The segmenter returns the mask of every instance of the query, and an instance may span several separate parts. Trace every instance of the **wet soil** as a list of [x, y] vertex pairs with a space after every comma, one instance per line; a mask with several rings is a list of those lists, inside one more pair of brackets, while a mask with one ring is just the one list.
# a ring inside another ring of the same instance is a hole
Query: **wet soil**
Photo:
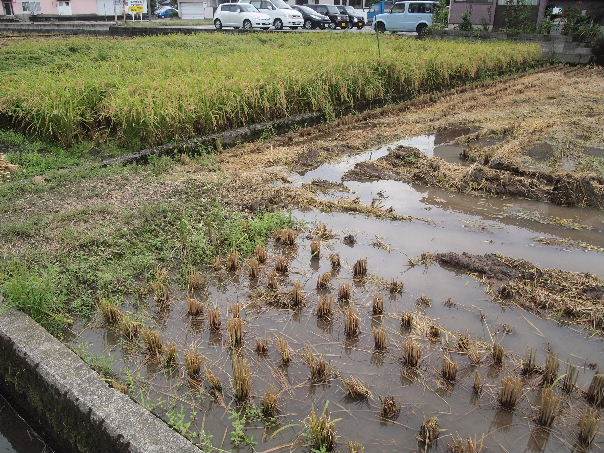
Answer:
[[374, 161], [360, 163], [344, 175], [344, 179], [360, 181], [373, 181], [386, 179], [420, 183], [455, 191], [470, 193], [483, 193], [498, 196], [523, 198], [554, 203], [559, 205], [604, 208], [604, 178], [596, 175], [554, 174], [536, 171], [524, 171], [513, 164], [498, 160], [492, 160], [483, 165], [476, 163], [468, 167], [464, 167], [443, 161], [439, 158], [428, 157], [418, 149], [400, 146], [387, 155]]
[[462, 271], [484, 279], [489, 286], [494, 300], [504, 302], [514, 302], [530, 310], [546, 310], [552, 312], [555, 317], [566, 318], [600, 331], [604, 331], [604, 282], [589, 273], [575, 273], [552, 269], [541, 269], [524, 260], [517, 260], [493, 254], [479, 255], [452, 253], [439, 253], [433, 256], [437, 262], [446, 267]]
[[[354, 167], [386, 157], [402, 144], [427, 149], [438, 146], [432, 137], [418, 136], [368, 150], [296, 174], [271, 166], [272, 185], [263, 191], [280, 200], [301, 201], [300, 194], [310, 193], [304, 210], [293, 209], [292, 215], [300, 224], [294, 247], [269, 241], [269, 258], [257, 278], [250, 278], [245, 263], [236, 271], [206, 269], [206, 286], [190, 294], [178, 284], [172, 285], [169, 305], [161, 304], [149, 296], [129, 301], [123, 308], [160, 332], [164, 342], [175, 342], [179, 352], [178, 370], [169, 371], [146, 355], [141, 341], [128, 341], [99, 318], [74, 330], [73, 346], [95, 355], [110, 355], [115, 374], [129, 385], [129, 394], [169, 422], [182, 409], [194, 432], [211, 433], [215, 448], [235, 449], [230, 441], [231, 421], [228, 414], [239, 406], [233, 401], [231, 356], [236, 352], [250, 362], [252, 373], [252, 404], [259, 404], [267, 389], [278, 391], [281, 409], [275, 425], [262, 420], [249, 421], [246, 433], [253, 435], [260, 451], [305, 451], [304, 420], [313, 407], [322, 408], [327, 401], [339, 436], [338, 449], [345, 452], [347, 441], [361, 442], [369, 452], [397, 450], [424, 451], [417, 443], [418, 428], [428, 416], [437, 416], [444, 432], [432, 451], [446, 451], [453, 435], [483, 437], [488, 450], [551, 452], [575, 450], [577, 419], [590, 407], [581, 394], [603, 363], [604, 339], [584, 327], [592, 314], [600, 311], [604, 270], [604, 214], [598, 209], [558, 207], [538, 201], [477, 196], [394, 180], [356, 181], [343, 179]], [[551, 350], [561, 359], [560, 376], [570, 363], [579, 368], [577, 387], [569, 396], [557, 389], [563, 407], [551, 430], [541, 428], [533, 422], [539, 403], [541, 374], [523, 377], [523, 396], [515, 411], [503, 410], [496, 401], [503, 377], [519, 374], [522, 357], [528, 348], [535, 349], [540, 365]], [[204, 364], [218, 376], [224, 389], [221, 395], [212, 394], [203, 376], [196, 383], [185, 376], [183, 355], [192, 348], [205, 356]], [[232, 305], [240, 303], [245, 324], [243, 348], [233, 350], [225, 327]], [[353, 285], [351, 302], [335, 304], [331, 319], [319, 320], [316, 309], [320, 295], [336, 297], [342, 283]], [[325, 383], [312, 382], [306, 356], [308, 350], [324, 358], [332, 371]], [[353, 376], [365, 383], [373, 396], [361, 401], [345, 396], [344, 379]], [[403, 344], [413, 338], [422, 347], [422, 359], [417, 369], [406, 367], [403, 358]], [[393, 422], [380, 419], [381, 398], [391, 395], [402, 405], [401, 415]], [[360, 316], [360, 334], [352, 339], [344, 335], [345, 309], [352, 305]], [[288, 259], [288, 273], [279, 277], [279, 290], [269, 290], [266, 285], [280, 255]], [[455, 382], [444, 381], [439, 371], [445, 354], [460, 366]], [[276, 338], [285, 338], [294, 352], [290, 364], [284, 367], [277, 349]], [[204, 303], [204, 314], [195, 318], [188, 317], [186, 299], [192, 295]], [[493, 341], [502, 344], [506, 352], [503, 367], [494, 366], [489, 352]], [[372, 330], [381, 326], [386, 330], [388, 345], [385, 351], [375, 351]], [[209, 329], [208, 308], [218, 307], [224, 323], [218, 332]], [[297, 281], [304, 288], [304, 304], [291, 308], [291, 292]], [[368, 275], [360, 280], [353, 277], [353, 263], [367, 258]], [[506, 284], [513, 303], [493, 303], [493, 293]], [[472, 382], [478, 370], [485, 385], [481, 395], [473, 395]], [[373, 296], [384, 298], [384, 315], [372, 315]], [[320, 256], [311, 258], [310, 243], [321, 232]], [[268, 355], [258, 355], [255, 351], [256, 339], [267, 339]], [[550, 302], [577, 300], [575, 314]], [[413, 313], [414, 323], [410, 330], [400, 328], [403, 313]], [[333, 272], [327, 288], [317, 289], [317, 279], [327, 272]], [[333, 271], [329, 256], [338, 253], [342, 267]], [[566, 240], [563, 245], [538, 242], [537, 238]], [[392, 280], [403, 283], [402, 292], [390, 292]], [[539, 311], [521, 295], [540, 300]], [[471, 344], [470, 349], [459, 349], [460, 339]], [[596, 451], [604, 442], [600, 434], [593, 447]], [[574, 324], [558, 322], [560, 312]], [[466, 251], [472, 259], [454, 261]], [[430, 334], [437, 328], [438, 338]], [[588, 306], [588, 314], [579, 311]]]

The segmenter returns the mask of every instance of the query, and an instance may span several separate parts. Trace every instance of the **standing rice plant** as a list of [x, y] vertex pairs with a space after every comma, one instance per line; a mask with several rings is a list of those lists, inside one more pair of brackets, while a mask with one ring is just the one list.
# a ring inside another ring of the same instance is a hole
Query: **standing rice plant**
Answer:
[[99, 307], [102, 314], [104, 320], [106, 324], [113, 326], [118, 324], [122, 319], [124, 315], [118, 306], [112, 301], [106, 299], [102, 299], [99, 303]]
[[234, 396], [236, 400], [241, 402], [247, 400], [251, 393], [252, 379], [250, 368], [248, 362], [242, 357], [234, 353], [232, 361], [233, 370], [232, 385]]
[[594, 409], [588, 408], [582, 415], [578, 423], [578, 436], [577, 436], [579, 445], [584, 448], [588, 448], [592, 444], [596, 437], [598, 431], [599, 417], [599, 412]]
[[143, 330], [143, 338], [146, 348], [148, 354], [153, 358], [159, 358], [163, 350], [163, 344], [160, 333], [154, 330], [147, 328]]
[[208, 320], [209, 326], [212, 331], [216, 331], [220, 330], [221, 326], [221, 313], [218, 307], [212, 307], [208, 312]]
[[578, 376], [578, 370], [576, 365], [569, 363], [567, 367], [567, 371], [562, 381], [562, 389], [565, 393], [570, 394], [575, 389]]
[[240, 317], [236, 317], [228, 320], [227, 325], [227, 330], [231, 347], [236, 348], [240, 348], [243, 344], [243, 334], [244, 336], [243, 327], [243, 321]]
[[189, 378], [195, 380], [199, 378], [200, 373], [202, 365], [205, 359], [200, 353], [196, 351], [194, 347], [191, 347], [185, 354], [185, 369]]
[[295, 307], [299, 307], [303, 305], [306, 297], [303, 287], [302, 283], [299, 281], [295, 281], [289, 296], [290, 298], [290, 302], [291, 306]]
[[333, 313], [333, 308], [334, 304], [333, 297], [327, 295], [323, 295], [319, 297], [319, 301], [317, 307], [316, 313], [318, 318], [325, 320], [331, 320]]
[[350, 301], [352, 292], [352, 288], [350, 284], [346, 283], [344, 283], [340, 285], [338, 292], [338, 300], [342, 302], [346, 302]]
[[263, 416], [270, 419], [275, 417], [279, 412], [279, 394], [275, 391], [269, 388], [265, 393], [262, 399], [261, 404], [261, 409]]
[[328, 288], [332, 278], [332, 276], [331, 272], [326, 272], [324, 273], [318, 277], [316, 286], [318, 290], [323, 290]]
[[588, 401], [596, 407], [604, 406], [604, 374], [599, 373], [594, 375], [586, 393], [586, 397]]
[[418, 437], [418, 441], [423, 445], [427, 447], [431, 446], [434, 442], [438, 439], [440, 430], [438, 419], [437, 417], [431, 417], [426, 419], [420, 428]]
[[352, 338], [358, 336], [360, 329], [360, 318], [355, 308], [353, 307], [347, 307], [344, 313], [345, 318], [344, 327], [345, 334], [348, 338]]
[[267, 261], [268, 255], [268, 253], [266, 247], [262, 245], [258, 245], [256, 248], [254, 253], [258, 263], [263, 264]]
[[522, 366], [521, 373], [524, 375], [529, 375], [535, 372], [537, 368], [536, 363], [535, 352], [533, 348], [529, 348], [525, 356], [522, 361]]
[[539, 411], [537, 418], [537, 423], [545, 427], [551, 427], [560, 407], [560, 399], [551, 387], [544, 387], [541, 392]]
[[541, 386], [549, 386], [553, 384], [556, 380], [558, 375], [559, 365], [559, 360], [556, 354], [550, 352], [546, 358], [545, 365], [541, 381]]
[[372, 306], [372, 311], [373, 315], [382, 315], [384, 312], [384, 303], [383, 299], [380, 295], [376, 295], [373, 297]]
[[311, 253], [311, 257], [316, 259], [319, 258], [321, 246], [321, 242], [319, 239], [315, 239], [311, 241], [310, 246]]
[[492, 348], [492, 352], [493, 364], [498, 367], [502, 365], [503, 363], [504, 353], [505, 355], [504, 350], [502, 346], [501, 345], [497, 343], [493, 343]]
[[280, 354], [282, 364], [286, 366], [290, 363], [293, 352], [288, 343], [286, 339], [282, 337], [277, 337], [276, 342], [276, 347]]
[[404, 344], [403, 351], [403, 359], [406, 366], [411, 367], [417, 367], [421, 358], [421, 348], [419, 344], [412, 339], [407, 339]]
[[364, 258], [356, 261], [353, 267], [353, 277], [356, 279], [364, 278], [367, 274], [367, 260], [368, 259]]
[[337, 271], [341, 266], [340, 258], [339, 254], [335, 253], [330, 255], [330, 263], [333, 271]]
[[457, 375], [458, 367], [457, 363], [452, 360], [448, 355], [444, 355], [441, 371], [441, 375], [446, 381], [453, 382], [456, 380]]
[[504, 408], [508, 410], [513, 410], [516, 406], [521, 394], [522, 390], [522, 381], [516, 377], [511, 376], [503, 379], [501, 388], [498, 399], [500, 405]]
[[377, 328], [373, 329], [374, 347], [376, 351], [384, 351], [388, 346], [388, 338], [386, 330], [382, 326]]

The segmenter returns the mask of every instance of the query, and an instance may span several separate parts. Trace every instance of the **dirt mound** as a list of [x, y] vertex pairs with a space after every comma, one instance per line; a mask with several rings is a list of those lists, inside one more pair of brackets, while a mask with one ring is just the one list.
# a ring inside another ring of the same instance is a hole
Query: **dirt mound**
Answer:
[[415, 148], [398, 147], [385, 157], [372, 161], [361, 162], [343, 176], [345, 180], [372, 181], [383, 179], [390, 179], [408, 182], [417, 182], [454, 191], [517, 197], [550, 202], [559, 205], [604, 208], [604, 179], [595, 175], [586, 174], [582, 175], [566, 173], [556, 174], [534, 171], [524, 171], [512, 164], [501, 160], [492, 160], [485, 165], [476, 163], [468, 167], [453, 164], [425, 155]]
[[544, 311], [558, 319], [564, 319], [587, 326], [604, 334], [604, 282], [594, 275], [570, 272], [554, 269], [541, 269], [526, 261], [494, 254], [476, 255], [465, 253], [439, 253], [432, 257], [442, 266], [471, 274], [482, 279], [488, 285], [494, 300], [500, 302], [512, 302], [533, 311]]

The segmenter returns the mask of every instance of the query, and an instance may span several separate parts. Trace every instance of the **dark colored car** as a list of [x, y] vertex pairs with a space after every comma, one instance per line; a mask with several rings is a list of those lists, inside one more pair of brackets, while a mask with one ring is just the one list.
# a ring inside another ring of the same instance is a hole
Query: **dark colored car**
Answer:
[[350, 28], [356, 27], [361, 30], [365, 25], [365, 20], [363, 15], [358, 11], [354, 7], [345, 5], [338, 5], [337, 7], [341, 14], [345, 14], [348, 16]]
[[340, 13], [337, 6], [331, 5], [313, 4], [305, 5], [318, 13], [328, 17], [331, 21], [330, 28], [338, 28], [347, 29], [349, 25], [348, 24], [349, 22], [348, 15]]
[[296, 10], [302, 14], [304, 23], [303, 24], [304, 29], [314, 29], [318, 28], [323, 29], [331, 25], [332, 24], [331, 19], [324, 15], [318, 13], [312, 9], [305, 5], [292, 5], [292, 8]]

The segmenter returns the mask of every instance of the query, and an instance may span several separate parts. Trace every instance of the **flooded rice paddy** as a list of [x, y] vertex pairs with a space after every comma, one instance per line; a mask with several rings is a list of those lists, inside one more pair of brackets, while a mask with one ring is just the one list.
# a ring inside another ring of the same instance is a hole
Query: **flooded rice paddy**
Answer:
[[[143, 316], [145, 325], [157, 327], [165, 344], [174, 342], [179, 350], [178, 368], [170, 370], [148, 357], [142, 346], [127, 342], [99, 317], [89, 324], [76, 326], [72, 345], [90, 356], [110, 356], [109, 365], [132, 397], [202, 445], [210, 434], [213, 447], [228, 451], [236, 449], [232, 442], [232, 411], [239, 409], [233, 398], [232, 349], [226, 327], [234, 305], [241, 303], [244, 337], [239, 353], [250, 365], [252, 380], [250, 402], [258, 406], [268, 389], [279, 394], [279, 415], [270, 424], [258, 417], [248, 417], [246, 433], [254, 438], [256, 451], [307, 450], [304, 421], [313, 407], [322, 409], [328, 400], [331, 416], [337, 420], [338, 450], [346, 451], [349, 442], [360, 442], [367, 452], [390, 451], [424, 451], [428, 447], [418, 444], [418, 430], [426, 418], [437, 416], [440, 428], [439, 440], [429, 447], [434, 451], [446, 451], [457, 437], [481, 439], [488, 451], [520, 451], [541, 452], [582, 451], [577, 442], [577, 423], [590, 406], [582, 394], [604, 363], [604, 342], [602, 337], [572, 325], [564, 325], [518, 307], [495, 304], [485, 285], [474, 277], [446, 269], [435, 263], [419, 264], [416, 259], [426, 252], [496, 253], [526, 260], [540, 267], [591, 273], [604, 278], [604, 212], [593, 209], [566, 208], [533, 201], [472, 196], [393, 181], [360, 182], [343, 180], [343, 176], [359, 162], [383, 157], [397, 145], [414, 146], [426, 154], [467, 166], [458, 156], [463, 147], [456, 139], [469, 131], [412, 137], [289, 177], [293, 187], [325, 180], [337, 188], [320, 195], [327, 198], [352, 197], [412, 218], [405, 221], [384, 220], [353, 213], [293, 210], [292, 215], [299, 225], [294, 246], [269, 241], [267, 262], [261, 264], [258, 278], [251, 278], [245, 259], [234, 272], [223, 265], [204, 273], [204, 283], [191, 293], [172, 284], [169, 304], [159, 304], [150, 294], [130, 300], [124, 310]], [[504, 410], [498, 402], [502, 378], [520, 375], [522, 359], [532, 349], [541, 368], [550, 352], [560, 358], [558, 376], [562, 376], [570, 363], [578, 368], [576, 387], [569, 395], [557, 388], [561, 406], [550, 430], [535, 423], [541, 401], [540, 372], [522, 377], [523, 388], [515, 410]], [[189, 379], [183, 365], [185, 353], [193, 349], [203, 355], [203, 366], [220, 378], [222, 394], [211, 393], [203, 373], [198, 380]], [[358, 377], [370, 391], [370, 398], [353, 399], [345, 391], [344, 379]], [[312, 382], [308, 363], [321, 357], [329, 364], [325, 382]], [[403, 359], [405, 345], [412, 338], [422, 350], [418, 367], [410, 367]], [[383, 397], [392, 396], [400, 406], [400, 414], [391, 421], [380, 417]], [[360, 318], [359, 334], [345, 335], [345, 313], [352, 306]], [[333, 296], [333, 314], [326, 320], [316, 316], [319, 296]], [[440, 373], [445, 355], [459, 365], [455, 381], [445, 380]], [[278, 290], [267, 288], [280, 256], [287, 257], [288, 271], [277, 276]], [[204, 304], [204, 314], [193, 318], [187, 312], [187, 297], [194, 297]], [[277, 338], [286, 340], [293, 353], [289, 364], [285, 364], [276, 346]], [[221, 329], [211, 330], [208, 319], [209, 307], [217, 307], [222, 317]], [[494, 365], [491, 350], [493, 342], [502, 345], [506, 353], [501, 366]], [[355, 279], [352, 266], [360, 259], [367, 259], [367, 276]], [[290, 307], [295, 281], [303, 288], [303, 303]], [[386, 334], [386, 349], [376, 351], [373, 333], [377, 329]], [[351, 284], [351, 300], [337, 300], [341, 284]], [[383, 314], [373, 314], [374, 297], [383, 298]], [[599, 433], [591, 447], [595, 452], [604, 446], [604, 436]], [[311, 242], [321, 235], [319, 256], [311, 254]], [[411, 329], [400, 324], [404, 312], [413, 314]], [[482, 391], [476, 394], [473, 389], [476, 372], [482, 377]], [[318, 278], [331, 271], [331, 278], [324, 288], [318, 288]], [[267, 340], [267, 355], [256, 351], [257, 340]], [[342, 267], [333, 269], [330, 256], [337, 253]]]

